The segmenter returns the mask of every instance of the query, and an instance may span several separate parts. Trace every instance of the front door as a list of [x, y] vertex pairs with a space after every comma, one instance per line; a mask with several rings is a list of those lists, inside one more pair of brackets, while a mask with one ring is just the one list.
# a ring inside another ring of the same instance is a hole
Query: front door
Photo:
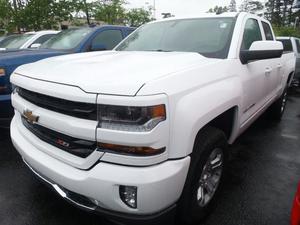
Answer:
[[[257, 60], [241, 66], [242, 69], [241, 76], [243, 87], [243, 101], [242, 110], [241, 125], [245, 124], [264, 104], [266, 102], [267, 94], [266, 86], [267, 78], [266, 73], [270, 72], [270, 67], [268, 60]], [[258, 20], [252, 18], [248, 18], [245, 22], [243, 38], [241, 46], [241, 50], [249, 50], [253, 42], [263, 40], [262, 34]]]

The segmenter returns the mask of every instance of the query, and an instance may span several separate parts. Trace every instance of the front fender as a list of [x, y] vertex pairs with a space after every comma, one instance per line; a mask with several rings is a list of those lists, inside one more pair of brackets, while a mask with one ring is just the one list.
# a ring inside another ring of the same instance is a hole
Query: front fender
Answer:
[[[240, 79], [235, 76], [229, 78], [223, 79], [205, 86], [199, 88], [177, 99], [171, 99], [170, 104], [173, 104], [171, 115], [173, 115], [170, 122], [171, 126], [170, 153], [170, 158], [179, 158], [190, 154], [193, 149], [195, 139], [200, 129], [202, 128], [214, 119], [220, 115], [233, 107], [237, 107], [240, 108], [242, 89]], [[234, 140], [238, 133], [238, 127], [239, 121], [237, 121], [239, 117], [235, 116], [235, 120], [233, 125], [233, 129], [230, 142]]]

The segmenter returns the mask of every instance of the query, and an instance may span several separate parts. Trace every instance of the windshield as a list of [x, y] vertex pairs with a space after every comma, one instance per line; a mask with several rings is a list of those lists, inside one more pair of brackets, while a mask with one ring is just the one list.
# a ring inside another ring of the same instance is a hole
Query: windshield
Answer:
[[235, 18], [203, 18], [199, 19], [190, 19], [166, 21], [155, 23], [151, 23], [144, 26], [139, 29], [130, 36], [115, 49], [118, 51], [167, 51], [190, 52], [197, 52], [207, 57], [218, 58], [225, 58], [227, 57], [230, 44], [235, 21]]
[[6, 37], [5, 39], [0, 42], [0, 48], [9, 49], [18, 49], [22, 47], [34, 34], [23, 34], [19, 35], [14, 35]]
[[87, 27], [88, 28], [73, 29], [65, 30], [56, 35], [43, 44], [40, 48], [54, 49], [59, 50], [67, 50], [72, 49], [78, 46], [81, 41], [92, 31], [92, 29]]

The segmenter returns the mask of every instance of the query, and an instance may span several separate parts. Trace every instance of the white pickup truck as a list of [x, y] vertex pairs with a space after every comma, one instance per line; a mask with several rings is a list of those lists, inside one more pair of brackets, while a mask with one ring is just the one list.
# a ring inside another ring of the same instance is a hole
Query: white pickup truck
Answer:
[[266, 20], [251, 14], [243, 13], [231, 13], [178, 19], [172, 18], [146, 24], [133, 33], [112, 51], [76, 54], [51, 58], [18, 67], [11, 77], [11, 81], [15, 87], [12, 97], [12, 103], [15, 109], [15, 115], [11, 124], [11, 135], [13, 143], [25, 162], [34, 173], [53, 188], [64, 198], [81, 208], [102, 213], [119, 218], [152, 220], [175, 208], [180, 219], [187, 223], [193, 223], [203, 219], [218, 201], [217, 197], [224, 177], [224, 169], [226, 165], [227, 145], [233, 143], [240, 134], [244, 131], [268, 108], [272, 111], [270, 115], [276, 119], [280, 119], [284, 111], [287, 98], [286, 86], [293, 75], [295, 60], [293, 53], [282, 54], [283, 48], [282, 43], [275, 40], [270, 23]]

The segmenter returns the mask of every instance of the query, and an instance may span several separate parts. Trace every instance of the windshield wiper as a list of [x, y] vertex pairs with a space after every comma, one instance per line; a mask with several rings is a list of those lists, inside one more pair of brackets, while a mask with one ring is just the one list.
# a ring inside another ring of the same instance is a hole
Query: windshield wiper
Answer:
[[144, 50], [147, 51], [160, 52], [174, 52], [170, 50], [157, 49], [153, 49], [155, 50]]

